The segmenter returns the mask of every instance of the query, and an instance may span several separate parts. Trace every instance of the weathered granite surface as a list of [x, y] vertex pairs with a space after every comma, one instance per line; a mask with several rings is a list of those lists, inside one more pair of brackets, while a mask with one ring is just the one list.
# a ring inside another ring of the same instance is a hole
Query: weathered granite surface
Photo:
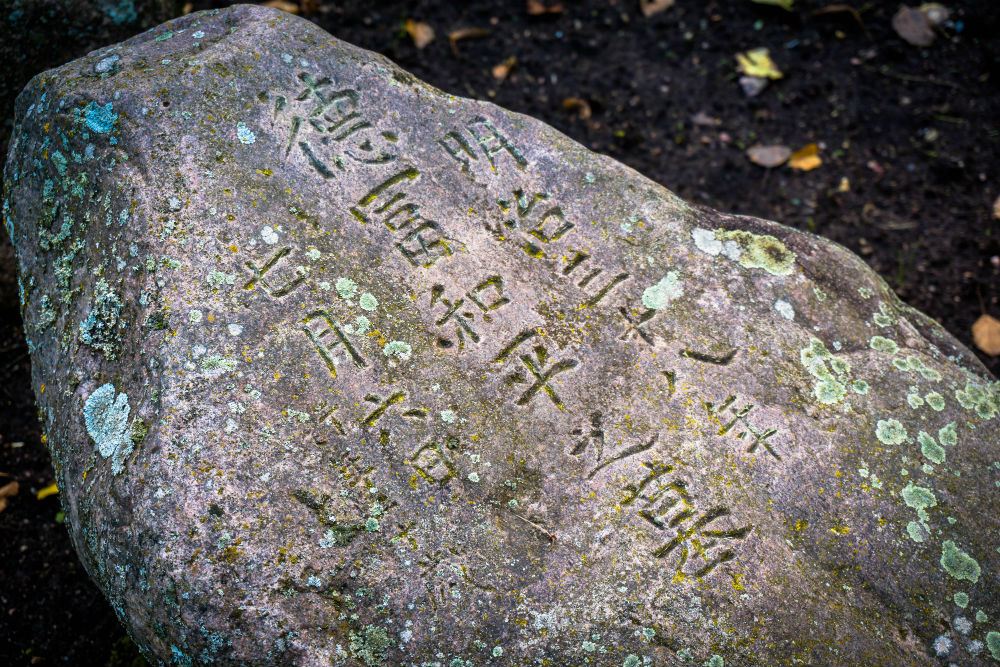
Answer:
[[975, 665], [1000, 659], [1000, 386], [955, 339], [905, 304], [855, 256], [828, 242], [770, 222], [694, 208], [626, 167], [588, 151], [538, 121], [431, 89], [383, 58], [337, 41], [306, 21], [259, 7], [240, 6], [178, 20], [35, 78], [21, 96], [5, 176], [4, 221], [15, 241], [35, 388], [74, 545], [145, 654], [158, 664], [437, 665]]

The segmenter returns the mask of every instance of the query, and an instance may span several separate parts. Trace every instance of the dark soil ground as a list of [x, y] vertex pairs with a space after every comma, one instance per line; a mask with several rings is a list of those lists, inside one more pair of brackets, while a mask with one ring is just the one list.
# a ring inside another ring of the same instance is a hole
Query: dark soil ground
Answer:
[[[831, 238], [860, 254], [909, 303], [932, 316], [971, 347], [970, 324], [984, 311], [1000, 318], [1000, 223], [990, 212], [1000, 190], [1000, 16], [994, 0], [950, 2], [951, 22], [941, 27], [933, 46], [918, 49], [897, 37], [890, 24], [897, 2], [871, 2], [855, 5], [860, 23], [850, 12], [812, 13], [828, 3], [798, 0], [794, 13], [748, 1], [677, 0], [676, 6], [647, 19], [636, 0], [567, 1], [562, 12], [531, 16], [521, 1], [312, 2], [319, 7], [311, 18], [340, 38], [384, 54], [433, 85], [458, 95], [482, 98], [542, 119], [591, 148], [619, 159], [691, 201], [716, 208], [772, 219]], [[60, 520], [57, 496], [36, 500], [36, 492], [53, 481], [29, 387], [29, 362], [16, 310], [0, 311], [0, 486], [16, 478], [21, 492], [0, 515], [0, 664], [142, 665], [141, 658], [76, 559]], [[795, 149], [818, 142], [823, 165], [811, 171], [768, 170], [749, 162], [744, 149], [756, 143], [781, 143]], [[735, 68], [735, 53], [765, 45], [785, 76], [751, 100], [741, 90]], [[6, 74], [2, 89], [18, 90], [31, 74], [100, 46], [101, 32], [60, 40], [52, 30], [51, 47], [37, 60]], [[438, 38], [419, 51], [402, 28], [407, 18], [429, 23]], [[448, 33], [465, 27], [489, 30], [488, 35], [449, 44]], [[591, 117], [563, 107], [566, 97], [586, 101]], [[492, 69], [510, 58], [517, 59], [506, 79], [498, 80]], [[979, 353], [984, 363], [997, 375], [1000, 359]], [[193, 9], [223, 5], [202, 0]]]

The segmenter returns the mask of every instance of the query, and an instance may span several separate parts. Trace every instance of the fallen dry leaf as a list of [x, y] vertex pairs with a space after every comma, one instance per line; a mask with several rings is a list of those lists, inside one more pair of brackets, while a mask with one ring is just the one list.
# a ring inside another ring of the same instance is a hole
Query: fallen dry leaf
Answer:
[[489, 30], [481, 28], [466, 28], [454, 31], [448, 34], [449, 43], [454, 54], [458, 57], [457, 42], [464, 39], [487, 37], [490, 33]]
[[819, 150], [817, 143], [811, 143], [795, 152], [790, 156], [788, 163], [790, 167], [803, 171], [808, 171], [817, 168], [823, 163], [818, 155]]
[[752, 77], [775, 79], [781, 79], [783, 75], [769, 56], [769, 50], [765, 47], [760, 47], [736, 55], [738, 71]]
[[925, 3], [918, 8], [924, 15], [931, 25], [939, 25], [948, 19], [950, 14], [949, 10], [939, 3]]
[[912, 45], [923, 47], [930, 46], [933, 42], [935, 37], [931, 23], [926, 14], [917, 8], [913, 8], [903, 5], [892, 18], [892, 26], [899, 36]]
[[588, 102], [580, 98], [572, 97], [567, 97], [562, 102], [562, 107], [567, 110], [572, 112], [576, 112], [579, 117], [586, 120], [590, 118], [592, 114], [591, 108]]
[[996, 356], [1000, 355], [1000, 320], [997, 319], [987, 314], [982, 314], [972, 326], [973, 341], [978, 348], [990, 356]]
[[284, 0], [269, 0], [268, 2], [264, 2], [262, 6], [281, 10], [293, 14], [299, 14], [300, 8], [298, 4]]
[[694, 125], [706, 127], [715, 127], [721, 125], [722, 123], [721, 119], [711, 116], [703, 111], [698, 111], [691, 119], [691, 121]]
[[411, 19], [407, 19], [405, 25], [405, 29], [412, 39], [415, 46], [419, 49], [423, 49], [434, 39], [435, 35], [434, 30], [427, 24], [423, 22], [418, 22]]
[[506, 79], [514, 65], [516, 64], [516, 58], [512, 56], [496, 66], [492, 69], [492, 74], [497, 80], [502, 81]]
[[838, 186], [837, 191], [841, 193], [845, 193], [850, 191], [850, 183], [848, 177], [842, 177]]
[[8, 498], [16, 496], [19, 490], [19, 485], [17, 481], [12, 481], [0, 488], [0, 513], [7, 507]]
[[993, 215], [995, 219], [1000, 219], [1000, 196], [998, 196], [993, 205]]
[[675, 4], [675, 0], [640, 0], [640, 10], [645, 17], [648, 17], [663, 11], [671, 7]]
[[38, 500], [42, 500], [47, 497], [53, 495], [57, 495], [59, 492], [57, 485], [54, 481], [53, 483], [42, 489], [37, 492], [36, 496]]
[[563, 12], [563, 7], [561, 3], [559, 3], [549, 6], [546, 5], [539, 0], [527, 0], [527, 14], [535, 16], [549, 14], [557, 14]]
[[758, 144], [747, 149], [748, 158], [754, 163], [769, 168], [778, 167], [786, 162], [792, 154], [791, 149], [783, 145], [768, 145], [766, 146]]

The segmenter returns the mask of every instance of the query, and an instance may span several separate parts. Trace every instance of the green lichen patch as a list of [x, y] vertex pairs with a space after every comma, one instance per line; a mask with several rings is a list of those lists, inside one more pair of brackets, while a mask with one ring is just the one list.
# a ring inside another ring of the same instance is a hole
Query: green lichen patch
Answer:
[[130, 407], [127, 395], [123, 393], [116, 394], [115, 388], [111, 383], [106, 383], [92, 392], [85, 402], [83, 411], [86, 429], [88, 434], [94, 442], [101, 456], [112, 459], [112, 472], [117, 475], [123, 470], [125, 461], [133, 450], [132, 425], [129, 419]]
[[360, 660], [369, 667], [383, 664], [389, 649], [394, 645], [383, 628], [368, 624], [363, 635], [351, 632], [349, 648], [352, 657]]
[[918, 543], [922, 543], [928, 535], [928, 531], [917, 521], [909, 521], [907, 525], [907, 533], [911, 540]]
[[987, 632], [986, 639], [986, 645], [993, 658], [1000, 661], [1000, 632], [995, 631]]
[[953, 599], [956, 605], [964, 609], [968, 606], [969, 601], [969, 597], [967, 593], [963, 591], [959, 591], [954, 594]]
[[945, 406], [945, 402], [943, 396], [936, 392], [929, 392], [924, 397], [925, 402], [934, 410], [939, 412], [943, 410]]
[[863, 380], [856, 380], [852, 382], [852, 388], [854, 392], [860, 395], [865, 395], [868, 393], [869, 387], [868, 383]]
[[937, 502], [936, 498], [932, 490], [928, 488], [918, 486], [910, 483], [900, 491], [904, 501], [909, 507], [920, 510], [936, 506]]
[[898, 353], [899, 348], [895, 341], [879, 335], [871, 337], [869, 344], [872, 349], [887, 354], [894, 355]]
[[683, 296], [684, 292], [684, 288], [679, 279], [679, 272], [675, 271], [671, 271], [656, 284], [645, 289], [642, 295], [642, 302], [644, 306], [650, 309], [655, 310], [663, 309], [671, 302]]
[[848, 374], [851, 368], [850, 363], [843, 359], [835, 358], [820, 340], [813, 337], [807, 346], [800, 350], [800, 361], [810, 375], [816, 379], [813, 392], [817, 401], [826, 405], [835, 404], [844, 398], [847, 393]]
[[357, 283], [350, 279], [345, 277], [337, 278], [335, 285], [335, 288], [341, 298], [350, 299], [357, 295], [358, 287]]
[[938, 430], [938, 439], [943, 445], [955, 446], [957, 443], [957, 437], [956, 422], [951, 422]]
[[112, 291], [105, 278], [100, 278], [96, 284], [94, 296], [89, 316], [79, 326], [80, 341], [102, 352], [107, 359], [112, 360], [117, 357], [120, 341], [120, 334], [122, 302], [116, 293]]
[[921, 446], [921, 451], [924, 456], [935, 464], [942, 464], [946, 459], [946, 451], [936, 442], [932, 436], [924, 431], [920, 431], [916, 439]]
[[739, 245], [741, 252], [738, 260], [741, 265], [747, 268], [760, 268], [774, 275], [785, 276], [793, 274], [796, 254], [788, 249], [779, 239], [769, 235], [759, 235], [741, 230], [728, 230], [718, 229], [715, 233], [715, 239], [722, 241], [734, 241]]
[[360, 297], [359, 304], [361, 308], [367, 311], [375, 311], [378, 306], [378, 300], [371, 294], [366, 292]]
[[977, 561], [962, 550], [951, 540], [945, 540], [942, 546], [942, 552], [940, 563], [951, 576], [957, 579], [968, 580], [974, 584], [978, 582], [981, 570]]
[[410, 359], [412, 354], [412, 348], [407, 342], [395, 340], [388, 343], [383, 346], [383, 354], [387, 357], [394, 357], [402, 361], [406, 361]]
[[978, 384], [968, 379], [964, 389], [955, 391], [955, 398], [964, 409], [975, 411], [978, 416], [983, 419], [990, 419], [1000, 414], [1000, 382], [983, 385]]
[[889, 445], [898, 445], [905, 441], [907, 437], [907, 432], [901, 423], [895, 419], [890, 419], [886, 420], [878, 420], [876, 430], [876, 436], [881, 443]]

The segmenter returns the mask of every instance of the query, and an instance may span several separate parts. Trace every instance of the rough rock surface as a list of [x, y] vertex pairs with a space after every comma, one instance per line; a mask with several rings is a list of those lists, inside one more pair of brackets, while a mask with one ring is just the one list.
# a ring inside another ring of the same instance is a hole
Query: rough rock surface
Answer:
[[769, 222], [693, 208], [630, 169], [586, 150], [538, 121], [433, 90], [379, 56], [337, 41], [309, 23], [276, 11], [242, 6], [177, 20], [35, 78], [21, 96], [5, 174], [4, 221], [15, 242], [34, 383], [73, 540], [84, 563], [146, 654], [158, 664], [439, 665], [974, 665], [1000, 659], [999, 384], [946, 332], [904, 304], [857, 258], [838, 246]]

